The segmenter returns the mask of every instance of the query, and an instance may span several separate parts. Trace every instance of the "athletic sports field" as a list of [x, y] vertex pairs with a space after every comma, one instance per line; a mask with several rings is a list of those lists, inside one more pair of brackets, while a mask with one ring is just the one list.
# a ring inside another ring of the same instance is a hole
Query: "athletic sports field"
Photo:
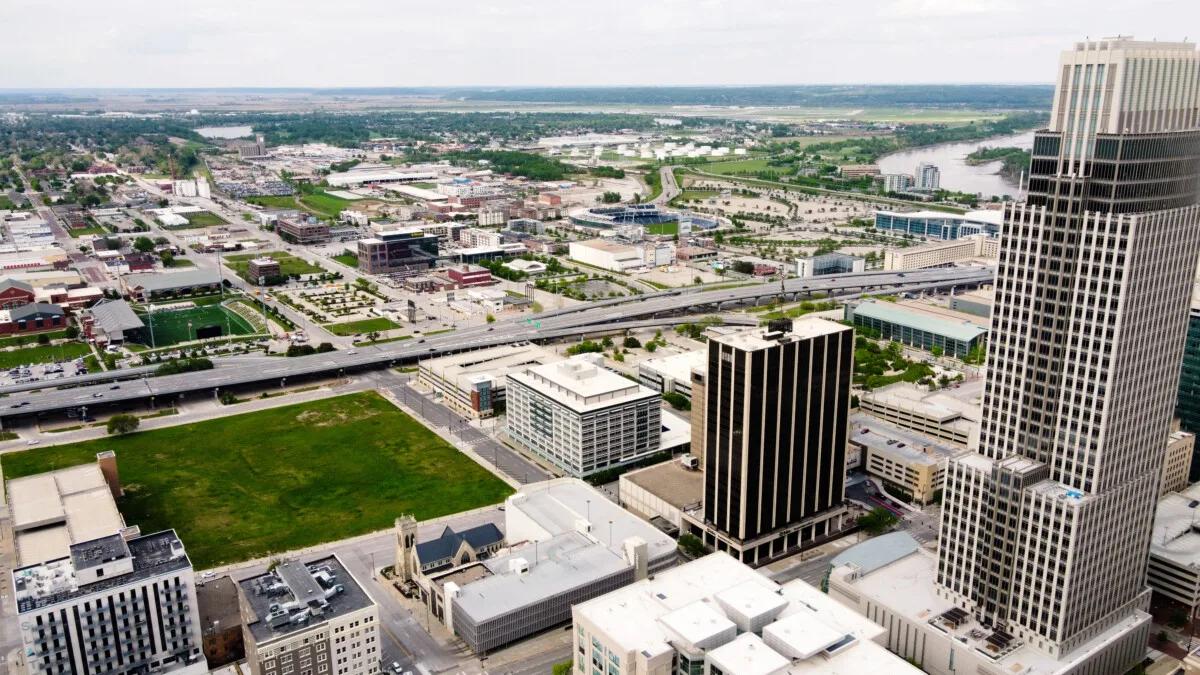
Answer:
[[218, 305], [206, 305], [187, 309], [156, 312], [152, 315], [143, 315], [142, 319], [148, 326], [152, 326], [154, 337], [153, 346], [160, 347], [197, 339], [230, 335], [245, 335], [254, 333], [253, 327], [237, 314]]

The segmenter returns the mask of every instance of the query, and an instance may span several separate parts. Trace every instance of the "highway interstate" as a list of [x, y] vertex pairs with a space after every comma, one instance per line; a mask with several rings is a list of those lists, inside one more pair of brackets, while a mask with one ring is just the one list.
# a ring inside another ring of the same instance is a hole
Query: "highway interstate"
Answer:
[[762, 284], [717, 290], [681, 289], [581, 304], [433, 336], [300, 357], [237, 357], [216, 360], [219, 366], [211, 370], [151, 378], [147, 369], [133, 369], [44, 382], [40, 390], [28, 391], [28, 385], [0, 389], [0, 420], [137, 401], [161, 406], [191, 392], [205, 392], [214, 395], [225, 388], [259, 384], [286, 384], [288, 380], [388, 367], [452, 353], [517, 342], [566, 338], [688, 322], [691, 316], [719, 314], [730, 323], [756, 323], [756, 318], [725, 314], [736, 305], [766, 302], [783, 293], [790, 302], [816, 293], [842, 297], [869, 292], [915, 292], [990, 284], [995, 274], [993, 268], [971, 268], [947, 268], [902, 272], [874, 272], [789, 280], [782, 284]]

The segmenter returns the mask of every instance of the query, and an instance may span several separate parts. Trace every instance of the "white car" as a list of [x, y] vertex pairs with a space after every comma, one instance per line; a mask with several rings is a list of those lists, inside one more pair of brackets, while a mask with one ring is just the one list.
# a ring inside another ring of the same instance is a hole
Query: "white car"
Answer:
[[34, 446], [40, 444], [40, 440], [34, 439], [29, 439], [26, 444], [29, 446]]

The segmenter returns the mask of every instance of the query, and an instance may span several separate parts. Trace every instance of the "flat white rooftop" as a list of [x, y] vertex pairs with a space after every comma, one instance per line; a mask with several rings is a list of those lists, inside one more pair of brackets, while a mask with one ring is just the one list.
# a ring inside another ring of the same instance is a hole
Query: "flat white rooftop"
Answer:
[[[782, 586], [724, 553], [715, 553], [573, 607], [576, 621], [586, 620], [623, 651], [661, 653], [672, 644], [691, 650], [701, 649], [729, 675], [753, 675], [795, 673], [917, 673], [921, 672], [875, 642], [886, 630], [799, 579]], [[740, 637], [734, 637], [739, 621], [749, 616], [764, 624], [763, 639], [743, 630]]]
[[692, 369], [706, 369], [707, 361], [707, 350], [694, 350], [677, 354], [645, 360], [639, 364], [639, 368], [653, 371], [664, 377], [683, 382], [690, 382]]
[[[927, 639], [953, 640], [972, 650], [988, 650], [986, 638], [992, 631], [981, 626], [969, 615], [955, 626], [936, 620], [941, 614], [956, 607], [952, 602], [937, 595], [935, 588], [937, 565], [936, 554], [920, 548], [847, 584], [854, 593], [895, 611], [920, 626], [935, 620], [939, 627], [928, 626]], [[1144, 614], [1135, 612], [1065, 657], [1057, 659], [1027, 644], [1019, 643], [1007, 654], [988, 662], [995, 672], [1016, 673], [1023, 675], [1045, 675], [1071, 671], [1071, 667], [1114, 641], [1143, 620]], [[832, 570], [831, 577], [837, 584], [848, 583], [841, 579], [854, 572], [852, 568], [843, 566]]]
[[582, 414], [593, 410], [626, 404], [640, 400], [658, 397], [658, 393], [596, 364], [586, 354], [574, 356], [559, 362], [530, 367], [526, 371], [509, 374], [509, 382], [518, 382]]
[[1196, 518], [1200, 513], [1200, 482], [1190, 486], [1183, 491], [1166, 494], [1159, 502], [1156, 509], [1150, 546], [1151, 556], [1168, 560], [1179, 566], [1200, 571], [1200, 535], [1194, 528]]
[[949, 423], [960, 419], [973, 425], [981, 419], [981, 402], [984, 382], [983, 378], [977, 378], [946, 389], [931, 392], [922, 389], [914, 383], [898, 382], [861, 395], [863, 399], [877, 404], [918, 413], [942, 423]]
[[69, 556], [69, 546], [121, 532], [125, 525], [98, 464], [87, 464], [8, 481], [7, 490], [17, 551], [20, 565], [27, 566]]
[[764, 338], [770, 332], [761, 327], [729, 334], [717, 336], [713, 340], [744, 351], [751, 351], [770, 348], [791, 340], [804, 340], [838, 333], [844, 331], [848, 332], [853, 330], [848, 326], [824, 319], [812, 317], [803, 317], [793, 321], [791, 330], [784, 334], [782, 340]]

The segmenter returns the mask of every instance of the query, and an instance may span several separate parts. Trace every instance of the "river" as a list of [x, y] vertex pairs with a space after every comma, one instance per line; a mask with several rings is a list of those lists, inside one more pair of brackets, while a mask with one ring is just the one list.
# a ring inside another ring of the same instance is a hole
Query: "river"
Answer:
[[1015, 195], [1017, 188], [1015, 182], [1010, 182], [998, 174], [1001, 164], [1000, 160], [977, 165], [968, 165], [965, 159], [968, 154], [981, 147], [1017, 147], [1029, 150], [1032, 146], [1034, 132], [1030, 131], [1008, 136], [995, 137], [979, 141], [949, 143], [907, 150], [882, 157], [877, 161], [882, 173], [902, 173], [913, 174], [918, 164], [928, 162], [937, 165], [940, 170], [941, 188], [969, 193], [980, 193], [985, 199], [994, 196]]
[[234, 139], [248, 137], [252, 135], [252, 126], [218, 126], [216, 127], [202, 127], [194, 130], [200, 135], [206, 138], [221, 139]]

